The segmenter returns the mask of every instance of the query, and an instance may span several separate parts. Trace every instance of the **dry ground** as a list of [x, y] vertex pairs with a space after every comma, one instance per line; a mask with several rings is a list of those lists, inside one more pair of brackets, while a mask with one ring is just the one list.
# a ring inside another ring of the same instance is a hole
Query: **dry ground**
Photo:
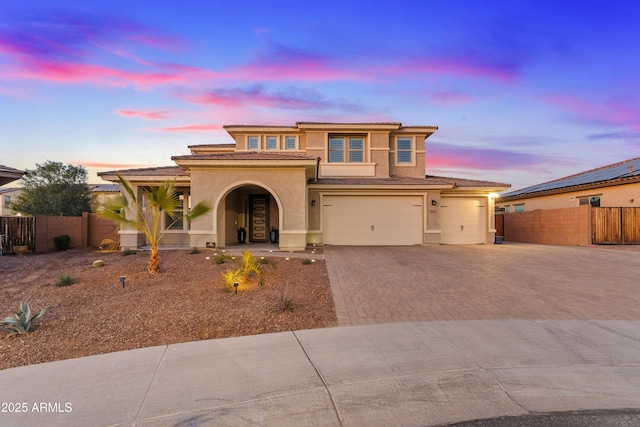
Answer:
[[[0, 335], [0, 369], [130, 349], [198, 340], [335, 326], [336, 316], [324, 259], [305, 266], [300, 258], [266, 257], [274, 266], [264, 265], [265, 287], [234, 294], [224, 288], [221, 276], [228, 267], [237, 267], [237, 261], [228, 259], [224, 264], [216, 264], [211, 250], [191, 255], [189, 250], [161, 251], [161, 273], [153, 276], [146, 271], [149, 252], [143, 251], [127, 256], [117, 253], [101, 253], [94, 251], [71, 250], [66, 252], [0, 257], [0, 319], [12, 315], [22, 301], [28, 301], [34, 313], [49, 305], [54, 307], [42, 319], [40, 328], [33, 333], [21, 336]], [[69, 273], [77, 282], [65, 287], [55, 286], [63, 273]], [[92, 262], [98, 259], [104, 260], [105, 267], [93, 268]], [[295, 311], [284, 310], [287, 301], [294, 303]], [[121, 275], [127, 276], [124, 289], [118, 279]]]

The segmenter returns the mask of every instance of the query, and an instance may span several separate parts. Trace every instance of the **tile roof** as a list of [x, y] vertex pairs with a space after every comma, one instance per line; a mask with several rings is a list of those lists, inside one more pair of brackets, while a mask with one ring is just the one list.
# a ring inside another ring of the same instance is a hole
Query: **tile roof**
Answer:
[[169, 176], [184, 176], [188, 175], [187, 171], [182, 168], [178, 166], [166, 166], [164, 167], [153, 167], [147, 168], [127, 169], [110, 171], [100, 172], [97, 174], [98, 176], [107, 175], [117, 174], [133, 176], [144, 176], [148, 175]]
[[520, 198], [552, 192], [561, 192], [580, 187], [594, 185], [619, 184], [632, 179], [636, 179], [640, 178], [640, 158], [634, 158], [628, 160], [601, 167], [536, 185], [513, 191], [501, 195], [501, 199], [518, 197]]
[[120, 192], [120, 184], [97, 184], [93, 185], [90, 185], [90, 190], [93, 192]]
[[316, 157], [300, 154], [293, 153], [273, 152], [237, 151], [239, 152], [198, 154], [177, 156], [172, 156], [172, 160], [316, 160]]

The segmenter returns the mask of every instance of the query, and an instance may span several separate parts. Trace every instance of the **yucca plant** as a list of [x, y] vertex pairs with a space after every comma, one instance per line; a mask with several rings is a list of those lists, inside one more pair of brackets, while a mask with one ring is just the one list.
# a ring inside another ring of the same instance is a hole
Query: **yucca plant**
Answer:
[[12, 335], [17, 335], [30, 333], [38, 327], [37, 321], [52, 308], [52, 306], [48, 306], [41, 310], [38, 314], [31, 316], [31, 311], [28, 302], [21, 302], [19, 311], [15, 312], [14, 317], [7, 317], [0, 322], [0, 330], [8, 333]]
[[238, 290], [245, 290], [251, 286], [250, 277], [253, 274], [257, 279], [259, 285], [263, 286], [263, 274], [259, 260], [252, 255], [249, 250], [245, 250], [242, 255], [242, 264], [239, 269], [235, 270], [229, 269], [223, 274], [223, 280], [226, 286], [233, 290], [234, 288], [233, 283], [239, 283]]

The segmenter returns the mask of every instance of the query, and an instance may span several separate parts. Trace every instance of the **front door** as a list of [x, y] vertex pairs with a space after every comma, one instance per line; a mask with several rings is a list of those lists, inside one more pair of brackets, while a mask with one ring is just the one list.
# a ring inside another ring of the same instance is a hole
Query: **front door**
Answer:
[[254, 242], [269, 242], [269, 231], [268, 227], [269, 223], [269, 195], [249, 195], [250, 207], [249, 236], [249, 241]]

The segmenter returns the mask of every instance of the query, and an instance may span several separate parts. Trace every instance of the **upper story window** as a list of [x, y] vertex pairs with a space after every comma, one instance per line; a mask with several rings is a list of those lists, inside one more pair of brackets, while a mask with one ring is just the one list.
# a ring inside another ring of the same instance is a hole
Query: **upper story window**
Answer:
[[266, 142], [266, 146], [267, 150], [277, 150], [278, 148], [278, 138], [275, 136], [267, 136]]
[[331, 136], [329, 139], [329, 162], [334, 163], [350, 162], [351, 163], [364, 163], [364, 149], [365, 143], [363, 137], [345, 137]]
[[413, 164], [413, 138], [409, 137], [397, 137], [397, 164]]
[[288, 150], [296, 150], [297, 146], [296, 136], [286, 136], [285, 141], [285, 149]]
[[258, 150], [259, 148], [259, 140], [258, 136], [249, 136], [248, 139], [248, 149], [251, 150]]

